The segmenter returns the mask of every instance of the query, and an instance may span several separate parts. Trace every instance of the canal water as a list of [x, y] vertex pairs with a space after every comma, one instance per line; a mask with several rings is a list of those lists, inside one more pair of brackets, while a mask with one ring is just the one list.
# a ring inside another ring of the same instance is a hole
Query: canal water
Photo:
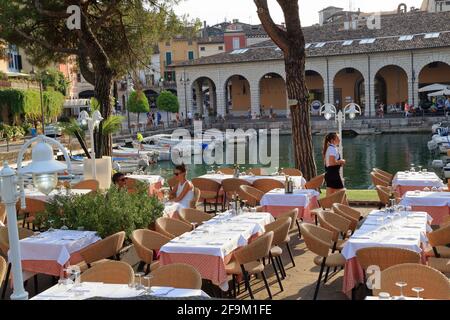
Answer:
[[[431, 170], [431, 161], [439, 157], [430, 153], [427, 147], [427, 143], [431, 138], [431, 134], [423, 133], [413, 133], [411, 134], [392, 134], [364, 135], [344, 137], [343, 142], [344, 154], [347, 164], [344, 169], [344, 174], [346, 187], [350, 189], [366, 189], [371, 187], [370, 172], [374, 166], [393, 173], [402, 170], [410, 169], [410, 164], [414, 163], [416, 167], [420, 165], [427, 169]], [[293, 167], [294, 162], [292, 150], [292, 141], [290, 135], [280, 136], [279, 167]], [[323, 141], [323, 136], [314, 136], [313, 141], [317, 170], [319, 174], [324, 172], [321, 150]], [[149, 169], [150, 173], [163, 175], [166, 178], [171, 176], [173, 166], [171, 162], [165, 161]], [[189, 179], [206, 173], [212, 167], [207, 165], [188, 165], [188, 177]], [[256, 167], [251, 165], [243, 165], [244, 168]]]

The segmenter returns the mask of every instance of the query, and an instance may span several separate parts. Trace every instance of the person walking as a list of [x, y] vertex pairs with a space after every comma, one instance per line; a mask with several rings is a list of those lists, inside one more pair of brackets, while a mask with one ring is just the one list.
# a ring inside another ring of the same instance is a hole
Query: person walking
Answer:
[[341, 141], [339, 135], [336, 133], [330, 133], [325, 136], [323, 147], [322, 154], [324, 160], [325, 168], [325, 180], [327, 188], [326, 192], [326, 196], [328, 196], [344, 188], [344, 187], [340, 173], [340, 168], [346, 164], [346, 160], [342, 159], [337, 148]]

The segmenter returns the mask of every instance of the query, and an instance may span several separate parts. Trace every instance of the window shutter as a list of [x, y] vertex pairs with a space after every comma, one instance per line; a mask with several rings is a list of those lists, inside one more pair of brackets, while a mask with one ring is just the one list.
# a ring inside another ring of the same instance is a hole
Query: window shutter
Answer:
[[22, 69], [22, 59], [21, 55], [17, 55], [16, 58], [17, 56], [17, 66], [19, 73]]

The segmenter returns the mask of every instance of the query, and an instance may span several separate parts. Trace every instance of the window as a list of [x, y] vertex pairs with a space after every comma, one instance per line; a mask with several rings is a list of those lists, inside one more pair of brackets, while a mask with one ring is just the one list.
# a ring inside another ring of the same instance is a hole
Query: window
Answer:
[[170, 45], [170, 41], [166, 41], [165, 44], [166, 47], [169, 47]]
[[426, 39], [437, 38], [441, 35], [440, 34], [439, 32], [435, 33], [429, 33], [425, 34], [424, 38]]
[[348, 41], [344, 41], [342, 45], [345, 46], [347, 46], [352, 45], [353, 41], [354, 40], [346, 40]]
[[311, 45], [311, 43], [306, 43], [305, 45], [305, 49], [308, 49]]
[[205, 51], [207, 49], [204, 47], [200, 47], [200, 51]]
[[399, 41], [409, 41], [413, 39], [414, 37], [414, 35], [404, 35], [403, 37], [402, 35], [399, 39]]
[[361, 44], [370, 44], [374, 43], [376, 39], [375, 38], [372, 38], [368, 39], [363, 39], [358, 43]]
[[218, 50], [221, 51], [223, 51], [223, 46], [218, 46]]
[[172, 56], [171, 52], [166, 52], [166, 65], [168, 65], [172, 64]]
[[239, 50], [235, 50], [230, 53], [232, 54], [242, 54], [248, 51], [248, 49], [237, 49]]
[[320, 42], [322, 43], [317, 43], [315, 46], [315, 48], [320, 48], [325, 46], [326, 42]]
[[240, 47], [240, 38], [238, 37], [233, 37], [233, 49], [236, 50], [234, 49], [239, 49]]
[[20, 72], [22, 68], [22, 60], [17, 48], [15, 45], [10, 45], [8, 49], [8, 67], [9, 71], [14, 72]]
[[192, 40], [188, 40], [188, 45], [191, 46], [192, 46], [193, 42]]
[[188, 60], [193, 60], [194, 58], [194, 52], [192, 51], [188, 51]]

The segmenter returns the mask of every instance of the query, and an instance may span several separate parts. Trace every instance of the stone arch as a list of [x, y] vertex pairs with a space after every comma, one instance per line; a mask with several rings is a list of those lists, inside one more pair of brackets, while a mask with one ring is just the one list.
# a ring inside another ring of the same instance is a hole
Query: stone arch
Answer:
[[287, 97], [286, 84], [285, 80], [281, 74], [273, 72], [270, 72], [263, 75], [259, 80], [259, 99], [261, 107], [261, 114], [268, 116], [275, 116], [281, 114], [285, 114], [287, 109]]
[[201, 116], [210, 117], [208, 116], [215, 117], [217, 114], [217, 100], [216, 83], [210, 77], [204, 76], [198, 76], [192, 83], [191, 93], [192, 95], [192, 105], [195, 106], [194, 110], [194, 114]]
[[388, 64], [379, 68], [373, 73], [374, 95], [375, 106], [377, 106], [381, 103], [383, 103], [385, 107], [385, 111], [387, 111], [387, 106], [401, 104], [408, 101], [408, 94], [409, 90], [408, 73], [404, 68], [397, 64]]
[[245, 115], [251, 107], [251, 91], [250, 82], [247, 77], [239, 74], [235, 74], [230, 76], [226, 79], [224, 84], [225, 100], [225, 114], [238, 115]]
[[333, 81], [334, 95], [333, 93], [334, 99], [333, 103], [337, 108], [341, 108], [351, 102], [354, 102], [360, 105], [363, 110], [364, 108], [366, 99], [365, 78], [363, 73], [354, 67], [344, 67], [337, 71], [331, 79]]

